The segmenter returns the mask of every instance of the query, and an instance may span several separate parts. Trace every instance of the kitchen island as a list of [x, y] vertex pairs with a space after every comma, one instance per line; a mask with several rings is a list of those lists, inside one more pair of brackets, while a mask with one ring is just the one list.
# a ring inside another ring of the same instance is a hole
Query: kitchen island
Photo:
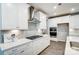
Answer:
[[[72, 47], [70, 42], [75, 42], [79, 43], [79, 37], [77, 36], [68, 36], [67, 38], [65, 50], [65, 55], [79, 55], [79, 47]], [[74, 45], [76, 45], [75, 43]]]

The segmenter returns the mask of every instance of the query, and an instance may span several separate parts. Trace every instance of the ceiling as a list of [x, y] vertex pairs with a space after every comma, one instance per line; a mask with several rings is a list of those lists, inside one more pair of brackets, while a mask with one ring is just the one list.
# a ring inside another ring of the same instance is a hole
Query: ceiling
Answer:
[[79, 3], [62, 3], [61, 5], [57, 5], [60, 3], [30, 3], [30, 5], [31, 5], [37, 9], [42, 11], [47, 14], [48, 17], [59, 15], [68, 13], [79, 12]]

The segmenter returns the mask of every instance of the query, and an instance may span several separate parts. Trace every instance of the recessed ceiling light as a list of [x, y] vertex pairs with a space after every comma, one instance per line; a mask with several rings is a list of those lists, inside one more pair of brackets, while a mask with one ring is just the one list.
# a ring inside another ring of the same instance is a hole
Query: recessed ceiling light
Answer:
[[57, 6], [52, 7], [55, 9], [57, 9]]
[[72, 7], [71, 12], [75, 11], [74, 7], [73, 9]]

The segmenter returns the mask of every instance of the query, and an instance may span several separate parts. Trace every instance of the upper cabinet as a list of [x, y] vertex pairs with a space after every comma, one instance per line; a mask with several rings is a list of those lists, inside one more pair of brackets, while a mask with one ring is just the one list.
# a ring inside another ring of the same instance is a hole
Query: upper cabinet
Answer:
[[0, 30], [5, 30], [18, 29], [22, 29], [23, 30], [28, 29], [28, 21], [27, 23], [29, 16], [29, 5], [25, 4], [17, 3], [19, 4], [13, 4], [15, 3], [10, 4], [6, 3], [2, 3], [1, 5], [0, 3], [0, 13], [1, 11], [0, 15], [1, 19], [2, 23], [1, 21], [2, 26], [1, 26]]
[[41, 12], [39, 12], [40, 16], [39, 21], [40, 19], [39, 29], [46, 29], [47, 28], [46, 25], [47, 22], [46, 21], [47, 19], [46, 14], [45, 14]]
[[28, 29], [28, 21], [30, 17], [29, 14], [29, 5], [27, 4], [22, 3], [24, 4], [19, 4], [18, 9], [19, 9], [18, 12], [19, 16], [18, 14], [19, 22], [19, 28], [22, 29]]
[[15, 8], [17, 8], [16, 4], [7, 4], [3, 3], [5, 4], [1, 4], [1, 9], [0, 7], [2, 14], [1, 12], [2, 20], [2, 28], [3, 30], [8, 29], [14, 29], [18, 27], [18, 12], [16, 11], [19, 11]]
[[74, 29], [78, 29], [79, 27], [79, 15], [70, 15], [66, 16], [60, 17], [49, 19], [48, 22], [48, 27], [57, 27], [57, 24], [62, 23], [69, 23], [69, 27]]
[[57, 22], [56, 18], [51, 18], [53, 19], [48, 19], [48, 27], [57, 27]]
[[56, 17], [57, 18], [48, 19], [48, 27], [57, 27], [57, 24], [62, 23], [69, 23], [70, 19], [69, 21], [69, 14], [68, 16]]
[[74, 28], [75, 29], [79, 28], [79, 15], [73, 15], [71, 16], [70, 17], [70, 28]]

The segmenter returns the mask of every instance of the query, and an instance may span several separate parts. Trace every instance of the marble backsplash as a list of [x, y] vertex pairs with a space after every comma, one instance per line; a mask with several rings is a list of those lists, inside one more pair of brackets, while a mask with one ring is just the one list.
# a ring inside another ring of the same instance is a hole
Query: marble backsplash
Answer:
[[6, 31], [2, 31], [4, 38], [4, 42], [9, 42], [10, 40], [8, 39], [10, 39], [12, 34], [15, 34], [15, 36], [18, 40], [19, 39], [31, 36], [40, 34], [38, 33], [39, 32], [35, 30], [31, 31], [27, 30], [26, 31], [20, 30], [4, 30]]
[[9, 31], [5, 30], [7, 31], [3, 31], [4, 37], [4, 39], [10, 38], [12, 34], [15, 34], [15, 37], [18, 38], [18, 39], [23, 37], [23, 35], [22, 35], [24, 31], [17, 30], [13, 30]]
[[23, 38], [24, 34], [23, 35], [24, 31], [20, 30], [4, 30], [6, 31], [2, 31], [4, 39], [4, 42], [10, 42], [11, 40], [11, 35], [14, 34], [15, 34], [15, 38], [19, 39], [22, 38]]
[[70, 29], [69, 31], [69, 35], [72, 36], [79, 36], [79, 29]]

